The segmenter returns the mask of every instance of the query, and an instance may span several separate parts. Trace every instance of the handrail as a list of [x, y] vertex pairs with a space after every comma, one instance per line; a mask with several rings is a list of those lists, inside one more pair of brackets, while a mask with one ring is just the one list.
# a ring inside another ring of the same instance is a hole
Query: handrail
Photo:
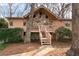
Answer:
[[[39, 25], [41, 26], [37, 26], [39, 27], [39, 31], [41, 42], [42, 44], [43, 39], [48, 41], [49, 40], [50, 45], [51, 43], [51, 36], [49, 32], [47, 31], [46, 26], [42, 25]], [[43, 36], [42, 32], [45, 32], [46, 37], [43, 37]]]
[[45, 27], [46, 35], [47, 39], [49, 39], [51, 45], [51, 35], [46, 29]]

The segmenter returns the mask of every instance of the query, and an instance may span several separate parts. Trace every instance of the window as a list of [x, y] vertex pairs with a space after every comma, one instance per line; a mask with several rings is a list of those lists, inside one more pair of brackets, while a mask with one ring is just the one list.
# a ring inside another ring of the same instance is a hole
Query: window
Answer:
[[68, 23], [66, 23], [65, 26], [70, 27], [70, 24]]
[[23, 23], [23, 26], [27, 25], [26, 24], [25, 20]]
[[41, 15], [42, 15], [41, 11], [40, 14]]
[[33, 17], [34, 18], [37, 16], [34, 14]]
[[26, 32], [24, 32], [23, 34], [25, 37], [26, 33]]
[[10, 25], [11, 26], [13, 26], [13, 22], [11, 20]]
[[45, 17], [48, 18], [47, 14]]
[[40, 18], [42, 14], [40, 11], [39, 15], [40, 13]]

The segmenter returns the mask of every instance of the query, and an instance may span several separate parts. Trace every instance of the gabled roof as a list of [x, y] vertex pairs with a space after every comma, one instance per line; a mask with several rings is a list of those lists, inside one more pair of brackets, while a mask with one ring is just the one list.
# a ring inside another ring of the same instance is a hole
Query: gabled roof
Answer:
[[43, 9], [50, 13], [51, 15], [58, 19], [59, 19], [61, 18], [56, 15], [49, 9], [42, 5], [38, 7], [35, 11], [41, 9]]
[[[44, 10], [51, 14], [52, 17], [53, 15], [56, 19], [60, 19], [61, 18], [57, 16], [47, 8], [44, 6], [43, 5], [39, 6], [39, 7], [34, 9], [33, 12], [35, 12], [39, 10]], [[26, 17], [30, 15], [32, 13], [29, 13], [25, 15], [23, 16]]]

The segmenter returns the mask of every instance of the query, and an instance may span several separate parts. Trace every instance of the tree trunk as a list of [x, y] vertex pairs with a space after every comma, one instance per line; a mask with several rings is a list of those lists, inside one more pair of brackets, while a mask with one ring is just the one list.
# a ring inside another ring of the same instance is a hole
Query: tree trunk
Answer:
[[30, 41], [30, 28], [29, 21], [27, 21], [26, 25], [27, 23], [26, 27], [27, 25], [26, 34], [26, 35], [24, 39], [24, 43], [29, 43]]
[[73, 4], [72, 5], [72, 9], [73, 7], [72, 12], [72, 45], [70, 49], [71, 50], [68, 50], [66, 54], [69, 56], [78, 56], [79, 54], [79, 4], [77, 3]]
[[31, 6], [31, 12], [30, 10], [31, 15], [29, 15], [29, 19], [25, 22], [27, 22], [26, 25], [27, 23], [26, 28], [27, 26], [26, 32], [26, 36], [24, 40], [24, 44], [25, 43], [27, 42], [28, 44], [31, 40], [30, 38], [31, 36], [31, 30], [30, 30], [32, 26], [33, 17], [32, 19], [33, 15], [33, 13], [35, 4], [33, 2]]

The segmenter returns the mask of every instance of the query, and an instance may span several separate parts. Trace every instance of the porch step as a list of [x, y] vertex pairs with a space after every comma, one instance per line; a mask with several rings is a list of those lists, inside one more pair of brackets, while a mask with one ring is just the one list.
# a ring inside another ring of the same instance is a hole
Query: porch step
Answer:
[[50, 44], [50, 41], [48, 40], [42, 40], [41, 44], [43, 45], [48, 44]]
[[41, 45], [51, 45], [51, 36], [49, 32], [47, 31], [46, 27], [42, 25], [43, 26], [39, 26], [39, 31], [41, 43]]

